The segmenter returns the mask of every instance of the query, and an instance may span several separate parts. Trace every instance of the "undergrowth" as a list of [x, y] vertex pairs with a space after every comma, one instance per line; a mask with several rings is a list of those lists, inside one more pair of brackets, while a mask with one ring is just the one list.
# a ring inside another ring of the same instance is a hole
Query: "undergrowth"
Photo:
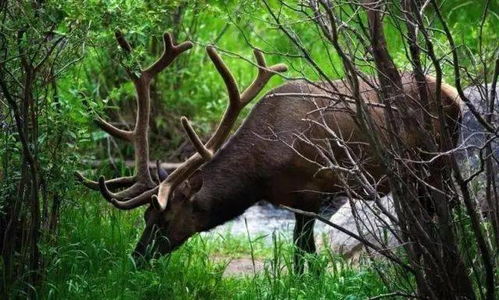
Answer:
[[[318, 274], [293, 275], [291, 271], [293, 247], [286, 236], [273, 234], [272, 241], [258, 237], [222, 235], [218, 233], [198, 234], [170, 256], [153, 261], [149, 267], [137, 268], [129, 255], [143, 228], [141, 211], [123, 212], [112, 209], [96, 194], [80, 190], [73, 202], [65, 208], [58, 235], [53, 245], [44, 245], [43, 249], [46, 259], [47, 271], [44, 283], [36, 292], [39, 299], [284, 299], [362, 299], [383, 293], [387, 290], [370, 264], [351, 265], [324, 248], [318, 257], [316, 263], [322, 271]], [[264, 270], [255, 274], [251, 273], [243, 276], [222, 276], [229, 261], [240, 257], [264, 261]], [[23, 284], [23, 278], [18, 278], [19, 291]]]

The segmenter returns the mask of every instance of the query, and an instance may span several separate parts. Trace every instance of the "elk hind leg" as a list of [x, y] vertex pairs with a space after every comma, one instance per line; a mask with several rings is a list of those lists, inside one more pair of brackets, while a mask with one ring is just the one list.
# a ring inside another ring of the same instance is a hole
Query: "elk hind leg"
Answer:
[[[305, 259], [307, 255], [306, 254], [316, 254], [316, 249], [314, 237], [314, 229], [315, 219], [310, 217], [305, 216], [296, 213], [295, 216], [296, 223], [295, 224], [293, 238], [295, 244], [294, 263], [294, 270], [296, 274], [302, 274], [304, 270]], [[313, 265], [313, 261], [308, 260], [309, 270], [315, 269]]]

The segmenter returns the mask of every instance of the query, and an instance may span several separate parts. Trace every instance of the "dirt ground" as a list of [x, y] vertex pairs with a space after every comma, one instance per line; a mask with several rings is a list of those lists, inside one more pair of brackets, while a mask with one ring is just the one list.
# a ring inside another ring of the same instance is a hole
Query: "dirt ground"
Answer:
[[223, 277], [232, 277], [251, 276], [255, 274], [261, 273], [264, 269], [264, 264], [263, 260], [257, 259], [254, 260], [250, 257], [235, 258], [227, 257], [214, 257], [214, 260], [220, 263], [227, 265], [224, 272]]

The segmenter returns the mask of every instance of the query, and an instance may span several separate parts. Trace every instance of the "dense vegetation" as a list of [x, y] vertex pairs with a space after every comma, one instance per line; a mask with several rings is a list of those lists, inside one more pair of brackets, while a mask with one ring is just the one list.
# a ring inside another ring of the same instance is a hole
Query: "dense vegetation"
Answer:
[[[361, 267], [347, 263], [325, 249], [320, 258], [320, 264], [324, 270], [320, 275], [292, 276], [292, 249], [289, 236], [275, 235], [273, 245], [256, 236], [222, 236], [217, 234], [197, 235], [171, 257], [155, 261], [149, 269], [137, 270], [129, 254], [141, 232], [141, 216], [139, 211], [129, 214], [124, 214], [111, 209], [102, 209], [102, 199], [95, 197], [85, 197], [85, 202], [66, 210], [62, 217], [59, 238], [59, 246], [43, 249], [49, 259], [46, 282], [37, 292], [42, 298], [59, 299], [89, 299], [93, 298], [106, 299], [148, 299], [152, 298], [205, 299], [209, 298], [224, 299], [285, 298], [343, 298], [358, 299], [383, 293], [386, 289], [376, 276], [375, 271], [367, 264]], [[252, 258], [256, 261], [265, 260], [265, 270], [256, 274], [249, 272], [244, 277], [240, 275], [223, 277], [224, 270], [230, 261], [241, 257]]]
[[[76, 183], [73, 177], [74, 170], [90, 170], [89, 164], [96, 166], [92, 174], [122, 175], [133, 173], [123, 162], [132, 157], [132, 149], [116, 142], [96, 127], [92, 120], [98, 114], [114, 121], [131, 124], [134, 117], [134, 89], [121, 65], [136, 66], [138, 60], [148, 65], [161, 51], [160, 35], [165, 31], [172, 32], [178, 41], [192, 40], [195, 44], [194, 48], [154, 81], [152, 91], [151, 158], [175, 162], [186, 156], [181, 150], [185, 139], [178, 120], [181, 115], [188, 116], [203, 135], [209, 134], [225, 107], [226, 95], [222, 80], [207, 58], [204, 46], [214, 44], [220, 49], [241, 86], [247, 86], [256, 72], [251, 55], [252, 46], [264, 50], [269, 63], [286, 62], [291, 69], [284, 77], [271, 80], [266, 89], [274, 87], [287, 79], [305, 77], [315, 81], [319, 76], [290, 41], [271, 21], [266, 8], [257, 1], [145, 1], [123, 0], [99, 1], [3, 1], [0, 5], [0, 73], [2, 86], [0, 99], [0, 226], [7, 228], [12, 225], [4, 216], [10, 211], [15, 211], [19, 222], [28, 226], [39, 222], [41, 230], [20, 230], [9, 235], [21, 242], [11, 247], [23, 250], [15, 255], [21, 257], [20, 261], [0, 261], [3, 274], [8, 268], [17, 270], [15, 279], [2, 277], [2, 295], [55, 299], [104, 298], [134, 299], [141, 298], [221, 298], [225, 299], [282, 298], [317, 299], [364, 298], [390, 292], [389, 285], [376, 275], [379, 271], [390, 273], [390, 267], [370, 262], [352, 265], [324, 249], [319, 257], [323, 273], [291, 275], [292, 247], [288, 237], [276, 236], [272, 245], [242, 237], [209, 235], [196, 236], [171, 257], [159, 259], [146, 269], [137, 269], [129, 254], [142, 229], [142, 210], [125, 213], [114, 210], [99, 197]], [[445, 16], [459, 45], [467, 45], [463, 51], [473, 53], [483, 46], [497, 51], [498, 7], [494, 0], [480, 40], [477, 24], [484, 9], [484, 2], [450, 0], [441, 2]], [[282, 17], [311, 52], [311, 56], [335, 79], [343, 76], [337, 54], [319, 38], [319, 30], [309, 23], [298, 20], [291, 10], [283, 10]], [[222, 277], [224, 269], [230, 259], [239, 255], [266, 261], [264, 273], [245, 277]], [[400, 69], [410, 68], [397, 26], [388, 26], [385, 30], [391, 53]], [[20, 99], [32, 104], [23, 108], [33, 123], [25, 128], [26, 146], [16, 128], [15, 111], [8, 105], [9, 97], [16, 102]], [[114, 41], [114, 32], [121, 29], [136, 50], [134, 57], [124, 57]], [[464, 59], [462, 63], [471, 66], [477, 77], [490, 73], [475, 62]], [[436, 36], [437, 52], [445, 54], [448, 50], [443, 36]], [[40, 206], [34, 208], [26, 204], [37, 197], [40, 185]], [[451, 83], [453, 74], [450, 66], [444, 66], [444, 77]], [[23, 161], [23, 152], [30, 148], [34, 162]], [[43, 257], [35, 266], [28, 263], [34, 255]], [[31, 163], [38, 174], [29, 175], [28, 167]], [[364, 72], [374, 73], [367, 65]], [[31, 277], [35, 273], [40, 274], [34, 281]], [[122, 159], [109, 161], [110, 156]]]

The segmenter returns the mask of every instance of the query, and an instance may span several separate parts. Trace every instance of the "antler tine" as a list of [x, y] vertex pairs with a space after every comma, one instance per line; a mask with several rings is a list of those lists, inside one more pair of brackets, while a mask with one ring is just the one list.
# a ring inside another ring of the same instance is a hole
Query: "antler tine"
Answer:
[[[127, 176], [129, 177], [124, 177], [116, 178], [109, 180], [105, 182], [107, 187], [113, 190], [115, 189], [128, 187], [134, 184], [135, 182], [135, 177], [133, 176]], [[80, 172], [76, 171], [75, 170], [74, 174], [78, 181], [79, 181], [85, 186], [88, 188], [98, 191], [99, 189], [99, 183], [95, 181], [93, 181], [83, 176]]]
[[213, 46], [207, 46], [206, 50], [209, 56], [223, 80], [226, 86], [228, 92], [229, 98], [229, 105], [233, 106], [238, 107], [240, 102], [240, 98], [239, 89], [237, 83], [232, 74], [216, 50]]
[[194, 147], [204, 160], [208, 160], [212, 158], [213, 154], [210, 150], [205, 147], [201, 140], [192, 127], [188, 120], [184, 115], [182, 118], [181, 116], [181, 122], [186, 133]]
[[199, 153], [195, 153], [185, 161], [166, 178], [159, 186], [158, 195], [153, 195], [151, 199], [152, 205], [157, 209], [162, 211], [166, 208], [167, 202], [170, 196], [173, 191], [180, 183], [191, 175], [196, 170], [206, 161]]
[[[151, 205], [157, 210], [162, 211], [166, 208], [170, 195], [173, 190], [174, 186], [170, 184], [160, 184], [159, 187], [158, 195], [152, 195], [151, 198]], [[164, 201], [159, 199], [165, 199]]]
[[151, 202], [151, 198], [158, 190], [158, 186], [145, 192], [131, 199], [124, 201], [119, 201], [113, 198], [110, 202], [114, 205], [113, 206], [121, 210], [128, 210], [136, 208], [149, 203]]
[[[107, 181], [101, 176], [98, 182], [92, 181], [86, 178], [80, 173], [76, 173], [77, 178], [86, 186], [92, 189], [99, 190], [106, 200], [112, 203], [115, 207], [123, 209], [130, 209], [148, 203], [152, 194], [158, 191], [157, 183], [165, 178], [164, 170], [157, 170], [158, 180], [153, 180], [149, 166], [149, 139], [148, 135], [150, 115], [150, 85], [152, 78], [173, 62], [177, 56], [189, 49], [194, 45], [189, 41], [176, 45], [173, 42], [173, 37], [167, 33], [163, 35], [164, 47], [164, 51], [158, 60], [147, 69], [137, 72], [125, 66], [126, 70], [133, 82], [136, 90], [137, 110], [135, 125], [133, 131], [128, 131], [117, 128], [98, 116], [96, 123], [105, 131], [111, 135], [133, 143], [135, 152], [135, 176], [118, 178]], [[132, 48], [125, 38], [121, 31], [115, 31], [115, 37], [119, 45], [127, 55], [132, 52]], [[125, 187], [124, 190], [113, 193], [108, 189], [119, 188]]]
[[[233, 99], [230, 95], [233, 91], [228, 89], [234, 87], [237, 93], [237, 105], [231, 101], [218, 127], [215, 132], [207, 143], [206, 147], [214, 153], [224, 142], [227, 138], [240, 112], [249, 102], [255, 98], [272, 76], [279, 72], [283, 72], [287, 70], [287, 66], [283, 64], [274, 65], [267, 69], [263, 54], [260, 50], [256, 49], [254, 51], [255, 58], [259, 67], [257, 76], [247, 89], [240, 95], [232, 75], [221, 59], [213, 48], [208, 48], [208, 53], [213, 52], [218, 59], [215, 64], [226, 84], [227, 88], [229, 91], [229, 99]], [[231, 84], [233, 80], [235, 84]], [[226, 78], [230, 79], [227, 82]]]
[[[116, 30], [118, 31], [115, 31], [115, 37], [118, 44], [123, 51], [128, 55], [130, 55], [132, 51], [132, 47], [126, 39], [123, 34], [120, 30]], [[135, 81], [139, 78], [133, 71], [133, 70], [126, 66], [124, 66], [125, 69], [128, 75], [131, 79]]]
[[135, 182], [132, 186], [122, 191], [114, 193], [109, 190], [106, 182], [104, 176], [100, 176], [98, 184], [99, 185], [99, 189], [102, 195], [107, 201], [112, 203], [113, 201], [118, 202], [128, 201], [129, 199], [138, 198], [143, 194], [149, 192], [152, 188], [147, 187], [139, 182]]
[[160, 72], [171, 64], [176, 57], [182, 53], [193, 47], [193, 42], [187, 41], [177, 45], [174, 44], [172, 36], [170, 33], [165, 33], [163, 36], [163, 41], [164, 49], [162, 54], [158, 60], [145, 70], [142, 72], [147, 75], [151, 78], [155, 75]]
[[127, 141], [132, 141], [133, 137], [133, 132], [125, 130], [120, 129], [112, 125], [100, 117], [96, 117], [95, 121], [99, 127], [100, 128], [105, 131], [109, 134], [113, 136], [121, 139]]
[[120, 47], [128, 54], [130, 54], [132, 50], [132, 48], [128, 42], [125, 38], [123, 34], [120, 30], [116, 30], [118, 31], [115, 31], [115, 37]]
[[98, 184], [99, 182], [99, 189], [104, 198], [109, 202], [113, 199], [115, 195], [109, 191], [109, 190], [106, 185], [105, 178], [104, 176], [100, 176], [99, 179]]
[[241, 99], [242, 105], [244, 105], [252, 100], [263, 88], [273, 75], [287, 71], [287, 66], [283, 64], [277, 64], [270, 67], [266, 67], [266, 62], [263, 54], [260, 50], [255, 48], [254, 53], [255, 59], [258, 65], [258, 72], [257, 76], [247, 89], [241, 94]]
[[236, 82], [231, 72], [216, 51], [214, 47], [210, 46], [206, 49], [210, 58], [223, 79], [228, 91], [229, 99], [229, 104], [215, 132], [207, 143], [203, 144], [185, 117], [181, 119], [184, 128], [187, 134], [197, 151], [197, 153], [193, 155], [179, 167], [165, 180], [160, 184], [157, 196], [153, 195], [151, 200], [154, 207], [160, 210], [165, 210], [170, 196], [175, 188], [181, 182], [187, 178], [216, 152], [226, 140], [241, 110], [262, 90], [264, 86], [275, 73], [287, 71], [287, 67], [283, 64], [275, 65], [267, 68], [263, 54], [259, 50], [255, 50], [254, 54], [258, 65], [258, 75], [249, 87], [241, 94], [240, 93]]

